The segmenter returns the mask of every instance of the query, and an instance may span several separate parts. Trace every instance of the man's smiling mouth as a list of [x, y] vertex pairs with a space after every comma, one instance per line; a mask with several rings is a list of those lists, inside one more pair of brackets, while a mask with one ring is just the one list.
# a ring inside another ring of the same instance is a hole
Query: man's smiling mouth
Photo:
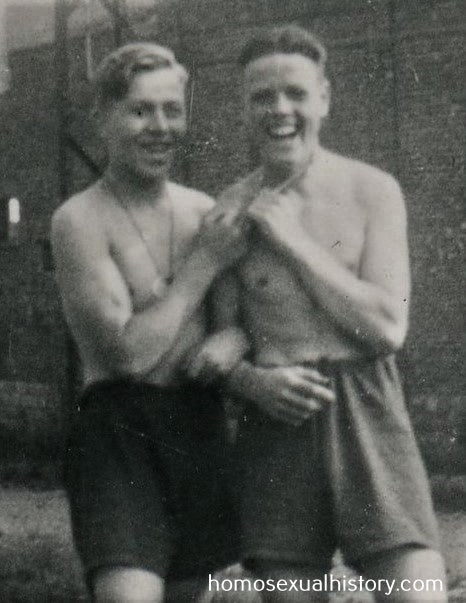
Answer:
[[139, 145], [144, 154], [151, 157], [153, 160], [160, 161], [165, 161], [170, 157], [173, 150], [173, 144], [168, 142], [153, 141], [149, 142], [143, 142]]
[[271, 138], [275, 140], [280, 140], [289, 139], [293, 138], [298, 135], [298, 128], [297, 124], [283, 124], [279, 125], [270, 125], [266, 126], [267, 135]]

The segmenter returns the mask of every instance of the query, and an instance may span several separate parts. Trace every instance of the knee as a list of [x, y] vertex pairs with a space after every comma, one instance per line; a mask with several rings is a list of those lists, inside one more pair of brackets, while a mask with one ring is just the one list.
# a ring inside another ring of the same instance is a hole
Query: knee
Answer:
[[93, 600], [97, 603], [162, 603], [164, 595], [164, 582], [162, 578], [156, 574], [150, 571], [133, 568], [117, 567], [100, 569], [96, 574], [93, 581]]
[[387, 584], [392, 583], [391, 593], [388, 597], [384, 594], [375, 599], [384, 601], [388, 599], [405, 603], [427, 601], [434, 603], [445, 603], [448, 599], [446, 574], [443, 559], [439, 552], [428, 548], [403, 547], [390, 552], [373, 562], [368, 562], [363, 572], [366, 578], [382, 579]]

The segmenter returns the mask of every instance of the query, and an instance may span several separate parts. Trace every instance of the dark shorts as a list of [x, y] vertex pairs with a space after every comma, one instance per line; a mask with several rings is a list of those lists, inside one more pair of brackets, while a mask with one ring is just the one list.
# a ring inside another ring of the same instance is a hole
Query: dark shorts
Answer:
[[407, 413], [394, 358], [389, 357], [360, 363], [326, 363], [320, 368], [330, 377], [338, 400], [298, 428], [289, 426], [269, 418], [249, 405], [239, 427], [236, 456], [237, 478], [243, 558], [302, 564], [328, 571], [336, 547], [341, 549], [347, 562], [356, 567], [366, 558], [404, 546], [439, 548], [437, 526], [432, 507], [429, 486]]
[[226, 445], [222, 405], [209, 391], [192, 389], [172, 390], [150, 385], [122, 381], [102, 383], [91, 386], [82, 397], [67, 453], [66, 482], [71, 508], [74, 538], [90, 584], [94, 570], [103, 567], [124, 566], [150, 570], [169, 580], [185, 579], [204, 575], [238, 559], [233, 536], [235, 530], [228, 489], [226, 466]]

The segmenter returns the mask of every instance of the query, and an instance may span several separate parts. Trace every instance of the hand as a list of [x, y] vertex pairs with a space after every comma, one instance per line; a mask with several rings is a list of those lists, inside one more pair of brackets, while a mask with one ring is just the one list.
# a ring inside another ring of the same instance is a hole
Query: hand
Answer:
[[247, 212], [248, 217], [256, 224], [263, 235], [281, 245], [282, 245], [294, 240], [298, 236], [306, 236], [303, 226], [302, 212], [303, 206], [301, 198], [294, 191], [289, 191], [285, 194], [279, 193], [269, 189], [262, 189], [259, 194], [250, 205]]
[[229, 327], [207, 338], [188, 367], [188, 376], [192, 379], [201, 381], [204, 383], [214, 382], [216, 378], [225, 376], [231, 372], [249, 350], [249, 343], [243, 332], [238, 327]]
[[323, 405], [335, 402], [335, 395], [329, 379], [323, 375], [315, 368], [299, 366], [292, 367], [254, 368], [255, 376], [255, 382], [251, 392], [250, 399], [265, 413], [275, 419], [291, 425], [298, 426], [311, 417], [312, 414], [322, 409]]
[[215, 207], [205, 217], [198, 236], [198, 245], [206, 251], [209, 255], [219, 266], [222, 269], [226, 268], [235, 263], [245, 252], [247, 248], [247, 233], [242, 220], [239, 217], [238, 212]]

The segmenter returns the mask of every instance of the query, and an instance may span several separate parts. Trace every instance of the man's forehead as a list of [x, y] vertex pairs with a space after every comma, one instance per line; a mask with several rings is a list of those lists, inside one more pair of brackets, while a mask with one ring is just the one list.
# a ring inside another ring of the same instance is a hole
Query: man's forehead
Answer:
[[301, 77], [305, 79], [321, 77], [322, 73], [321, 67], [314, 61], [305, 55], [298, 53], [271, 53], [260, 56], [254, 59], [245, 67], [244, 71], [245, 81], [246, 85], [281, 79], [290, 79], [294, 77]]
[[185, 91], [185, 82], [176, 69], [170, 67], [168, 68], [161, 68], [149, 71], [142, 71], [134, 76], [128, 90], [127, 98], [131, 98], [143, 96], [153, 97], [166, 96], [175, 96], [184, 97]]

